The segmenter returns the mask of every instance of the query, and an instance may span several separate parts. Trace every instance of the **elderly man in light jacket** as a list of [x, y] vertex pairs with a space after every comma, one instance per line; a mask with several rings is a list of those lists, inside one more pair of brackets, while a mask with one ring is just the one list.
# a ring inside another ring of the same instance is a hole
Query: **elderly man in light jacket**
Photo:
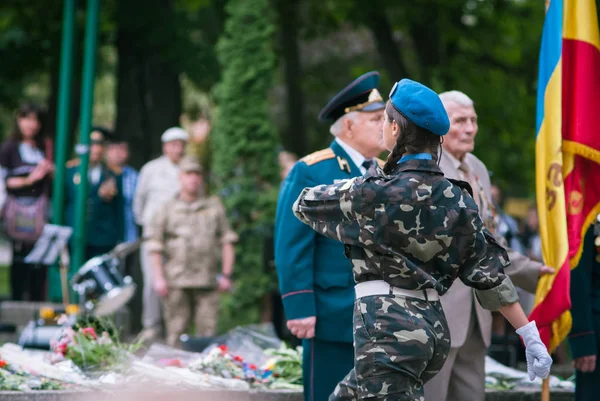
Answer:
[[[136, 221], [143, 228], [143, 240], [147, 237], [153, 218], [159, 206], [173, 198], [179, 190], [179, 163], [185, 152], [185, 148], [189, 138], [188, 134], [182, 128], [174, 127], [165, 131], [161, 137], [163, 145], [163, 155], [149, 162], [143, 166], [139, 174], [138, 183], [133, 203], [133, 209]], [[145, 242], [143, 242], [140, 251], [142, 272], [144, 278], [142, 323], [144, 328], [140, 336], [144, 340], [152, 341], [160, 336], [160, 299], [153, 289], [152, 274], [152, 268], [149, 253]]]
[[[472, 290], [457, 280], [445, 295], [440, 298], [449, 325], [451, 340], [451, 349], [443, 368], [432, 380], [425, 384], [425, 400], [430, 401], [485, 401], [485, 358], [487, 349], [491, 342], [492, 316], [490, 312], [482, 308], [476, 300]], [[492, 203], [490, 177], [487, 169], [483, 162], [471, 153], [474, 148], [474, 140], [478, 130], [478, 123], [473, 101], [462, 92], [450, 91], [439, 95], [448, 114], [451, 126], [449, 131], [444, 138], [439, 166], [446, 177], [465, 181], [469, 183], [473, 190], [473, 197], [479, 209], [481, 218], [486, 228], [492, 231], [502, 246], [507, 247], [507, 242], [495, 232], [494, 208]], [[504, 270], [516, 285], [528, 292], [535, 292], [540, 275], [555, 272], [552, 268], [530, 259], [508, 247], [507, 252], [512, 264]]]

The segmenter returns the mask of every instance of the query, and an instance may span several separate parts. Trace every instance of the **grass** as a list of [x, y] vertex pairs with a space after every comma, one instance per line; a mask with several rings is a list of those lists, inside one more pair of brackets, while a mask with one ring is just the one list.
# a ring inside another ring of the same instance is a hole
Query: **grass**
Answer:
[[5, 296], [10, 294], [9, 273], [9, 266], [1, 265], [0, 266], [0, 296]]

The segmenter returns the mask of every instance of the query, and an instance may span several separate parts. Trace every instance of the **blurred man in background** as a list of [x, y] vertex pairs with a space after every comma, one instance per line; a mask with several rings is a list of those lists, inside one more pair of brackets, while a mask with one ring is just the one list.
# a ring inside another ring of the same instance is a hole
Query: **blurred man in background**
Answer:
[[137, 170], [127, 164], [129, 157], [129, 148], [127, 142], [123, 140], [113, 140], [107, 145], [106, 158], [107, 164], [111, 170], [115, 172], [121, 176], [124, 202], [125, 227], [124, 242], [133, 242], [138, 240], [139, 235], [133, 211], [133, 202], [136, 190], [139, 174]]
[[[189, 136], [182, 128], [174, 127], [166, 130], [161, 137], [163, 145], [163, 155], [149, 162], [143, 166], [139, 174], [138, 183], [133, 203], [133, 210], [136, 221], [142, 228], [143, 240], [147, 239], [147, 232], [152, 222], [157, 209], [176, 195], [179, 190], [179, 163], [184, 155]], [[160, 301], [153, 288], [153, 275], [149, 252], [147, 248], [147, 244], [143, 242], [140, 251], [142, 271], [144, 277], [142, 322], [144, 329], [139, 337], [143, 340], [151, 341], [158, 338], [161, 334], [160, 323]]]
[[87, 213], [85, 259], [88, 260], [93, 257], [107, 253], [124, 240], [124, 202], [121, 177], [117, 171], [113, 171], [105, 162], [106, 143], [110, 135], [109, 131], [100, 127], [92, 129], [90, 136], [90, 146], [88, 176], [84, 178], [80, 177], [79, 168], [80, 161], [78, 159], [68, 162], [65, 181], [66, 190], [65, 199], [66, 205], [65, 214], [67, 226], [75, 227], [77, 195], [78, 187], [83, 179], [88, 179], [88, 202]]
[[149, 239], [146, 247], [150, 251], [153, 270], [153, 283], [156, 293], [162, 297], [167, 334], [167, 345], [172, 346], [180, 345], [180, 335], [189, 332], [191, 322], [194, 322], [194, 334], [203, 337], [213, 337], [216, 333], [218, 319], [220, 292], [231, 290], [231, 278], [235, 256], [233, 244], [238, 238], [237, 234], [231, 230], [225, 211], [220, 199], [215, 196], [208, 197], [202, 196], [203, 170], [198, 160], [188, 156], [181, 161], [179, 179], [181, 189], [175, 197], [159, 207], [148, 231]]

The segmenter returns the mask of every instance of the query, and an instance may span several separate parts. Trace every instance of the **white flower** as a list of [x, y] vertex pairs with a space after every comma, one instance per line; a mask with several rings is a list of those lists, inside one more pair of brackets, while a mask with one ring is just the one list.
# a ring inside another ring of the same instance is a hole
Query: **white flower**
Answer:
[[113, 342], [107, 332], [103, 332], [101, 336], [97, 341], [99, 345], [103, 345], [112, 344]]

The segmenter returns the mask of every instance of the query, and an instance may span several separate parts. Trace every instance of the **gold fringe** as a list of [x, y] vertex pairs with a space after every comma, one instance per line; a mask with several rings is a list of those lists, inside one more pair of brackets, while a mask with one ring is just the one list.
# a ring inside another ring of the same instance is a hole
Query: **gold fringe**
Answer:
[[562, 150], [566, 152], [572, 153], [593, 161], [600, 164], [600, 150], [595, 149], [583, 144], [571, 141], [562, 141]]

